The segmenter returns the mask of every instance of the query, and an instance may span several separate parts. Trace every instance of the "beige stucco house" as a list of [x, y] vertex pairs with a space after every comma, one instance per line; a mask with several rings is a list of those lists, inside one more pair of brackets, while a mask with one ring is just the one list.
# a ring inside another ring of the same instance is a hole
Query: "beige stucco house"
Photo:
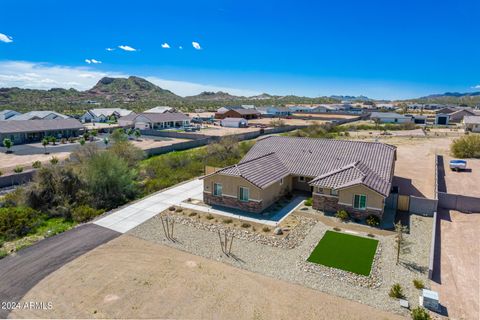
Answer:
[[387, 144], [371, 142], [272, 136], [259, 140], [238, 164], [221, 169], [204, 177], [204, 202], [210, 205], [218, 205], [240, 209], [256, 213], [260, 213], [286, 194], [300, 192], [311, 194], [314, 208], [319, 210], [335, 212], [342, 209], [361, 219], [371, 214], [382, 217], [386, 199], [390, 193], [396, 157], [396, 147]]

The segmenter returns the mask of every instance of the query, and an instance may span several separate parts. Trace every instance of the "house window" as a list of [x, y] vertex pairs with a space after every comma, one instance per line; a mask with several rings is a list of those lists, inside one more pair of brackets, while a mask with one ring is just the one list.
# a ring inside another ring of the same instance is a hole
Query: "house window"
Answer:
[[283, 185], [284, 180], [282, 177], [280, 180], [280, 185]]
[[366, 195], [355, 195], [354, 198], [354, 207], [355, 209], [359, 209], [364, 210], [366, 207]]
[[338, 196], [338, 190], [332, 189], [331, 188], [330, 194], [334, 196]]
[[215, 196], [222, 196], [222, 185], [218, 183], [214, 183], [213, 194]]
[[298, 179], [300, 182], [305, 182], [305, 177], [303, 176], [299, 176]]
[[239, 192], [239, 197], [240, 201], [249, 201], [249, 189], [244, 187], [240, 187]]

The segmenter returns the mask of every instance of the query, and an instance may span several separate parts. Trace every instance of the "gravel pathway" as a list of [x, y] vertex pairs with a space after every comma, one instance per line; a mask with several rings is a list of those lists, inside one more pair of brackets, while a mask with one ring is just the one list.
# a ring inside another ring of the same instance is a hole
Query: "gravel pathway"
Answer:
[[200, 229], [191, 225], [176, 224], [174, 237], [179, 241], [174, 243], [165, 238], [160, 217], [156, 216], [130, 231], [130, 234], [146, 240], [152, 241], [214, 260], [230, 264], [240, 268], [299, 284], [331, 294], [359, 302], [388, 311], [406, 315], [407, 311], [401, 308], [398, 301], [389, 297], [388, 293], [392, 284], [397, 282], [401, 284], [404, 289], [405, 294], [411, 305], [417, 305], [419, 292], [412, 284], [412, 280], [416, 278], [421, 279], [428, 285], [427, 271], [430, 242], [431, 217], [411, 216], [411, 232], [405, 236], [410, 252], [402, 253], [400, 266], [396, 264], [395, 236], [377, 236], [381, 252], [377, 255], [372, 274], [375, 278], [372, 285], [365, 284], [373, 281], [362, 279], [355, 281], [356, 276], [339, 270], [324, 267], [328, 271], [319, 273], [305, 270], [305, 260], [322, 237], [326, 231], [332, 229], [320, 222], [316, 223], [308, 232], [303, 242], [292, 249], [271, 246], [252, 241], [234, 238], [232, 252], [237, 259], [227, 257], [222, 254], [217, 233]]

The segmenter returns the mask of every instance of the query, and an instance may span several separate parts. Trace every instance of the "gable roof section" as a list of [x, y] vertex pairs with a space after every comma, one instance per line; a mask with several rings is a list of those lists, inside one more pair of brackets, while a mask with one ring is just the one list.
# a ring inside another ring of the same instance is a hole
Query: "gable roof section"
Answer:
[[153, 123], [167, 122], [174, 121], [186, 121], [191, 119], [183, 113], [175, 112], [167, 112], [165, 113], [144, 113], [138, 114], [135, 118], [136, 121], [139, 117], [141, 117], [145, 118]]
[[92, 116], [97, 117], [103, 116], [108, 117], [114, 114], [115, 113], [117, 113], [120, 117], [129, 115], [132, 111], [126, 109], [118, 108], [98, 108], [94, 109], [87, 110]]
[[234, 109], [236, 110], [231, 110], [229, 111], [234, 111], [241, 115], [248, 115], [255, 114], [259, 115], [261, 113], [255, 109]]
[[[331, 175], [337, 171], [342, 171], [350, 168], [349, 172], [343, 172], [337, 177], [328, 179], [339, 179], [336, 183], [346, 186], [348, 182], [359, 182], [384, 195], [388, 195], [390, 190], [393, 172], [396, 151], [396, 147], [382, 143], [372, 142], [340, 140], [320, 139], [289, 137], [272, 136], [260, 140], [253, 146], [239, 164], [273, 153], [292, 175], [311, 177], [315, 179]], [[273, 170], [267, 167], [266, 171]]]
[[12, 120], [2, 121], [0, 128], [0, 133], [19, 133], [38, 132], [58, 130], [77, 129], [83, 129], [83, 125], [79, 121], [75, 119], [54, 119], [52, 120], [22, 120], [10, 121]]
[[464, 123], [467, 124], [480, 124], [480, 116], [465, 116], [464, 119]]
[[269, 153], [259, 157], [234, 165], [221, 169], [212, 174], [220, 174], [241, 177], [245, 179], [254, 185], [262, 189], [266, 188], [273, 183], [291, 174], [280, 160], [275, 153]]
[[68, 119], [69, 117], [67, 116], [54, 111], [32, 111], [25, 113], [16, 115], [8, 119], [9, 120], [13, 120], [17, 121], [24, 120], [29, 120], [40, 119], [38, 120], [44, 119], [52, 115], [53, 115], [54, 119], [56, 118], [63, 119]]

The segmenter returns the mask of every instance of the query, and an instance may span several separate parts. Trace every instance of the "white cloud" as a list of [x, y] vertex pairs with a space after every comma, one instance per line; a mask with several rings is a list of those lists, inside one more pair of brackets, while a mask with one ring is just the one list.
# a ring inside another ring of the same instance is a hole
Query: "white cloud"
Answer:
[[114, 51], [115, 49], [116, 48], [111, 48], [109, 47], [104, 50], [109, 51]]
[[85, 62], [89, 64], [100, 64], [103, 62], [95, 59], [85, 59]]
[[6, 35], [2, 33], [0, 33], [0, 41], [2, 42], [9, 43], [13, 42], [13, 38], [10, 36]]
[[[65, 88], [74, 88], [80, 90], [90, 89], [103, 77], [107, 76], [112, 77], [128, 77], [128, 75], [120, 72], [104, 72], [92, 69], [91, 67], [73, 67], [21, 61], [0, 61], [0, 87], [14, 87], [38, 89], [48, 89], [56, 87]], [[214, 85], [194, 83], [190, 82], [164, 79], [154, 76], [143, 76], [144, 78], [161, 87], [182, 96], [196, 95], [204, 91], [221, 91], [228, 92], [235, 95], [243, 95], [247, 96], [259, 94], [259, 92], [241, 89], [224, 87]], [[93, 59], [86, 59], [91, 61]]]
[[177, 47], [181, 50], [184, 48], [181, 46]]
[[480, 89], [480, 84], [473, 86], [472, 89]]
[[170, 47], [171, 46], [167, 43], [163, 43], [161, 46], [162, 48], [169, 49]]
[[117, 47], [125, 51], [129, 51], [131, 52], [136, 51], [138, 50], [130, 46], [126, 45], [121, 45]]
[[199, 43], [194, 41], [195, 42], [192, 42], [193, 49], [194, 47], [196, 50], [200, 50], [202, 49]]
[[87, 64], [91, 64], [93, 62], [89, 59], [85, 59], [85, 61]]

